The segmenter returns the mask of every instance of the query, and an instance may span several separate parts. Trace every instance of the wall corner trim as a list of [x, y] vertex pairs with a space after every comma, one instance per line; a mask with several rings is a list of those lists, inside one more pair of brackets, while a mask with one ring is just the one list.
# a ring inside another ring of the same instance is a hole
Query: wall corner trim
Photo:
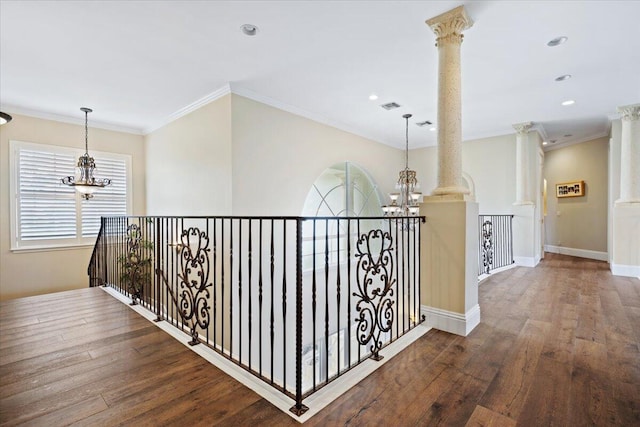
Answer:
[[462, 336], [467, 336], [480, 322], [481, 313], [479, 305], [477, 304], [464, 314], [459, 313], [428, 306], [421, 305], [421, 314], [425, 316], [426, 320], [425, 322], [429, 327]]

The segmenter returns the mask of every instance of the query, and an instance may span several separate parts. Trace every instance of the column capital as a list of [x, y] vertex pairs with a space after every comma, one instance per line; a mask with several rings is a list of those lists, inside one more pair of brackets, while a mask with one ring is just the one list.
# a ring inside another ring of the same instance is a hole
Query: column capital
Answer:
[[631, 104], [633, 105], [621, 106], [617, 108], [618, 113], [620, 113], [622, 120], [632, 121], [640, 119], [640, 104]]
[[467, 14], [464, 6], [460, 6], [426, 21], [427, 24], [437, 36], [436, 42], [436, 46], [443, 44], [452, 42], [460, 44], [463, 38], [462, 32], [473, 25], [473, 21]]
[[525, 122], [521, 123], [515, 124], [512, 125], [518, 134], [526, 134], [530, 131], [533, 126], [533, 122]]

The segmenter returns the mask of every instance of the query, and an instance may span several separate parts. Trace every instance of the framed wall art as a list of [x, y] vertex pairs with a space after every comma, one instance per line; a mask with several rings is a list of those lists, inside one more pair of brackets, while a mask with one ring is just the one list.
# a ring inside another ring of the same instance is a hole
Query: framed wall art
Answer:
[[556, 184], [556, 198], [574, 197], [585, 196], [585, 185], [584, 181], [573, 181], [571, 182], [560, 183]]

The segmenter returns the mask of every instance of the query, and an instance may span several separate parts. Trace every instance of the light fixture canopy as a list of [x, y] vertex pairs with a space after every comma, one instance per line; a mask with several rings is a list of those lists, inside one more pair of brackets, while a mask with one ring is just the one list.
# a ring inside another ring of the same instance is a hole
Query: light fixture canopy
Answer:
[[408, 165], [408, 120], [413, 116], [410, 114], [406, 114], [402, 116], [406, 122], [405, 145], [405, 168], [399, 172], [399, 177], [396, 186], [399, 192], [390, 193], [389, 197], [392, 202], [388, 205], [383, 205], [382, 208], [384, 216], [415, 216], [419, 215], [419, 202], [422, 196], [421, 192], [417, 191], [420, 187], [415, 171], [410, 169]]
[[12, 120], [12, 116], [6, 113], [0, 111], [0, 125], [3, 125], [11, 121]]
[[547, 44], [547, 46], [552, 47], [554, 47], [564, 43], [568, 40], [568, 37], [564, 36], [560, 36], [550, 40]]
[[92, 109], [85, 107], [80, 108], [85, 114], [85, 154], [79, 157], [75, 176], [68, 176], [61, 179], [62, 184], [74, 187], [78, 193], [80, 193], [85, 200], [92, 198], [95, 191], [111, 184], [111, 179], [96, 179], [93, 175], [95, 168], [96, 168], [94, 158], [89, 155], [88, 150], [88, 113], [92, 112]]
[[575, 100], [566, 100], [561, 103], [562, 106], [569, 106], [575, 104]]
[[255, 36], [258, 32], [258, 28], [256, 25], [250, 24], [244, 24], [240, 26], [242, 33], [248, 36]]

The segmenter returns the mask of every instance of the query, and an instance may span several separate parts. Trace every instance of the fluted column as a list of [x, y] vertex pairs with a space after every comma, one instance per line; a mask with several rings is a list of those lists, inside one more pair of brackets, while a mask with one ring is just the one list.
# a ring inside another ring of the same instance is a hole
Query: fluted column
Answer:
[[620, 177], [620, 198], [615, 203], [640, 203], [640, 104], [636, 104], [619, 107], [618, 111], [621, 115], [621, 154]]
[[513, 205], [528, 205], [532, 204], [530, 192], [529, 172], [530, 167], [529, 148], [529, 140], [528, 135], [529, 131], [534, 124], [530, 122], [523, 122], [525, 123], [514, 124], [513, 127], [516, 131], [516, 201]]
[[472, 26], [473, 22], [468, 16], [462, 5], [452, 10], [426, 21], [437, 37], [436, 44], [439, 54], [437, 132], [438, 130], [438, 187], [432, 191], [434, 195], [455, 194], [468, 194], [469, 190], [462, 185], [461, 91], [460, 45], [463, 39], [462, 32]]

